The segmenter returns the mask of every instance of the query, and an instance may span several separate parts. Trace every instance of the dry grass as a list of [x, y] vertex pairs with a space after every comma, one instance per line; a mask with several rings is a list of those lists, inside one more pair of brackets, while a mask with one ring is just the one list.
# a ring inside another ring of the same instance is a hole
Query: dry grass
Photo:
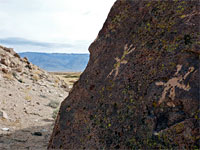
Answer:
[[53, 111], [52, 116], [53, 117], [51, 118], [56, 119], [57, 116], [59, 111], [59, 108], [57, 108]]
[[55, 83], [59, 83], [59, 81], [60, 81], [58, 77], [56, 77], [55, 82]]
[[32, 97], [30, 95], [26, 95], [25, 98], [25, 100], [30, 101], [31, 101]]
[[34, 81], [38, 81], [40, 79], [39, 76], [40, 75], [34, 74], [32, 77], [32, 78]]
[[65, 81], [69, 86], [72, 86], [79, 78], [82, 72], [50, 72], [50, 74], [54, 75], [60, 79]]
[[32, 88], [32, 86], [30, 86], [25, 89], [24, 90], [25, 94], [26, 94], [24, 98], [26, 101], [31, 101], [32, 99], [32, 98], [29, 93]]
[[2, 121], [2, 125], [7, 126], [19, 127], [23, 126], [22, 125], [19, 119], [14, 120], [4, 119], [6, 118], [1, 118], [0, 120]]
[[10, 73], [6, 73], [8, 74], [4, 74], [3, 77], [9, 80], [14, 80], [13, 75]]
[[41, 71], [40, 70], [36, 70], [35, 69], [34, 74], [39, 74], [37, 75], [41, 74]]
[[59, 106], [59, 102], [54, 100], [51, 100], [48, 105], [49, 107], [53, 108], [57, 108]]

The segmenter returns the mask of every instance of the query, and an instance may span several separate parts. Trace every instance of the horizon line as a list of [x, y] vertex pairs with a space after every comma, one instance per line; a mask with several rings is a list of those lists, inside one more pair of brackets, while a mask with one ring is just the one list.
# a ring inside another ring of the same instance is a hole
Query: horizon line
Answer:
[[69, 53], [65, 52], [67, 53], [59, 52], [38, 52], [30, 51], [26, 51], [24, 52], [16, 52], [19, 53], [39, 53], [52, 54], [91, 54], [89, 53]]

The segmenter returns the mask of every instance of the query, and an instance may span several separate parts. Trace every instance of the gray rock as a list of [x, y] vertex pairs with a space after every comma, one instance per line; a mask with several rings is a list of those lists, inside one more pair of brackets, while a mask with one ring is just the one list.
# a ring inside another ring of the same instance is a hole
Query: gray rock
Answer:
[[0, 62], [6, 66], [9, 66], [10, 64], [10, 62], [8, 58], [2, 58]]
[[0, 117], [5, 119], [9, 119], [9, 118], [6, 112], [1, 110], [0, 113]]
[[61, 94], [59, 94], [59, 97], [63, 97], [63, 95]]

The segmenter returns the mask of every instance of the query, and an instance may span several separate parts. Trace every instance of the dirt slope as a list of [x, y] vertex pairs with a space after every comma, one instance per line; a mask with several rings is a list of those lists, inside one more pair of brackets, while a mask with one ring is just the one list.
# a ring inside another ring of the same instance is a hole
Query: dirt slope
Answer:
[[54, 121], [52, 117], [54, 112], [56, 108], [59, 104], [68, 94], [69, 89], [67, 84], [63, 81], [32, 64], [25, 58], [20, 58], [18, 54], [13, 51], [13, 49], [7, 48], [0, 45], [0, 149], [13, 149], [11, 150], [20, 149], [46, 149], [47, 145]]

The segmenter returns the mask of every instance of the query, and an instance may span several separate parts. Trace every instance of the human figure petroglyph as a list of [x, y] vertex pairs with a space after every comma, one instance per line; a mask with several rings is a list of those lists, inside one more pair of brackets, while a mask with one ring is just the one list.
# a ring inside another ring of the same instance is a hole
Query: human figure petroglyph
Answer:
[[189, 91], [191, 87], [188, 85], [190, 84], [186, 85], [182, 82], [187, 78], [190, 73], [194, 71], [194, 67], [191, 67], [187, 70], [189, 71], [184, 75], [179, 75], [180, 70], [182, 69], [182, 65], [177, 65], [177, 69], [176, 73], [175, 73], [173, 78], [169, 79], [168, 82], [164, 83], [165, 82], [156, 82], [155, 84], [158, 86], [164, 86], [164, 91], [163, 89], [162, 95], [158, 102], [159, 106], [166, 98], [167, 93], [169, 92], [169, 99], [170, 97], [172, 101], [173, 100], [175, 99], [175, 88], [178, 87], [180, 89], [182, 89], [186, 91]]
[[107, 77], [113, 74], [113, 72], [115, 72], [114, 79], [115, 79], [119, 72], [120, 65], [125, 64], [127, 64], [127, 60], [125, 60], [125, 57], [129, 54], [135, 50], [135, 46], [134, 48], [132, 43], [129, 47], [128, 47], [127, 43], [124, 48], [124, 52], [121, 58], [116, 57], [116, 59], [115, 57], [116, 62], [114, 66], [114, 70], [113, 68], [112, 70]]

